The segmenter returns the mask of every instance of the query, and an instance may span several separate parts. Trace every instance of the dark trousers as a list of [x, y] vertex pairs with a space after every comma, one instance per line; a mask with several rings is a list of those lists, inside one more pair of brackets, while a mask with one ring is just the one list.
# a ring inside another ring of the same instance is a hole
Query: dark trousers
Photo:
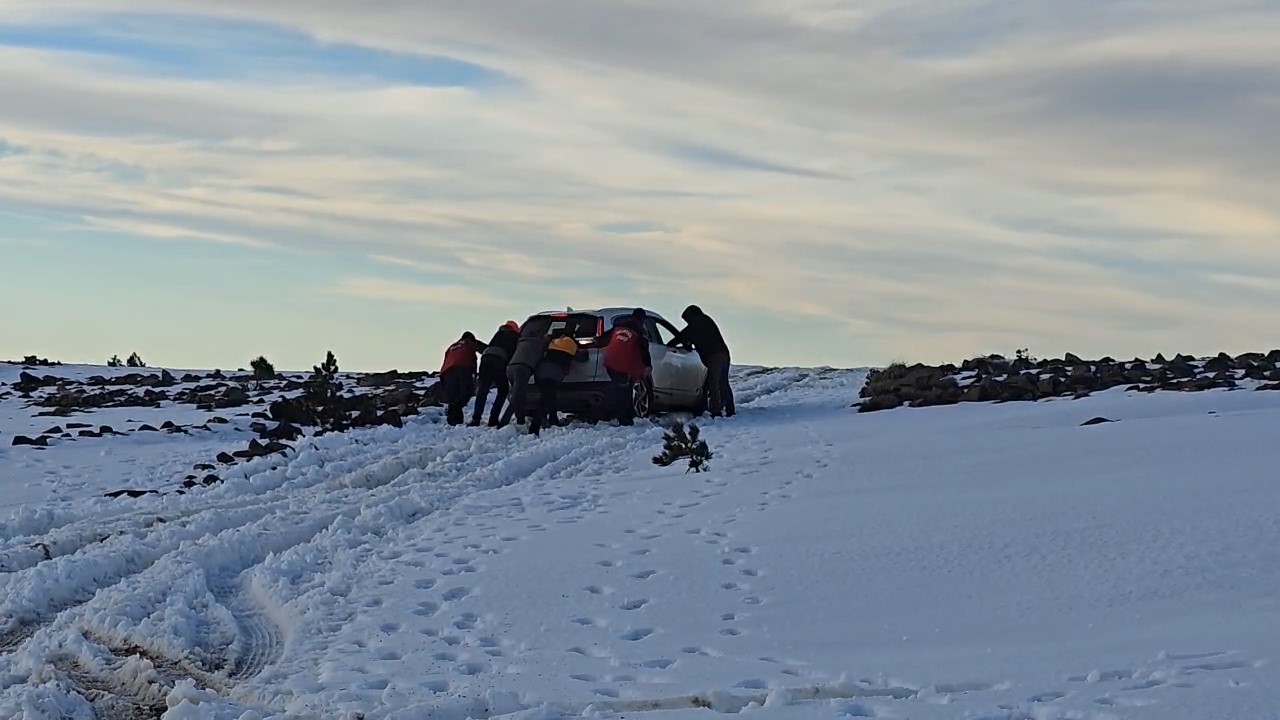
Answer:
[[704, 359], [704, 364], [708, 370], [704, 386], [707, 394], [710, 413], [713, 417], [721, 415], [732, 416], [736, 413], [733, 394], [729, 379], [730, 357], [727, 353], [719, 353]]
[[538, 402], [531, 415], [530, 426], [530, 432], [536, 436], [544, 424], [559, 425], [558, 408], [558, 391], [561, 381], [553, 378], [540, 378], [537, 382], [539, 393]]
[[446, 405], [446, 420], [451, 425], [461, 425], [464, 421], [464, 408], [474, 389], [474, 375], [471, 368], [453, 368], [440, 376], [440, 381], [443, 392], [443, 398]]
[[488, 394], [491, 388], [496, 388], [497, 392], [489, 419], [489, 425], [494, 426], [498, 425], [501, 411], [510, 391], [506, 370], [506, 363], [500, 359], [490, 357], [482, 358], [479, 370], [474, 409], [471, 422], [472, 425], [479, 425], [484, 412]]
[[633, 390], [634, 382], [628, 375], [612, 370], [608, 370], [611, 381], [610, 393], [611, 397], [609, 402], [617, 418], [622, 425], [634, 425], [634, 415]]
[[506, 371], [506, 378], [509, 385], [509, 402], [499, 421], [500, 427], [508, 424], [514, 415], [518, 424], [523, 424], [527, 414], [526, 409], [529, 381], [533, 373], [533, 369], [523, 365], [508, 365]]

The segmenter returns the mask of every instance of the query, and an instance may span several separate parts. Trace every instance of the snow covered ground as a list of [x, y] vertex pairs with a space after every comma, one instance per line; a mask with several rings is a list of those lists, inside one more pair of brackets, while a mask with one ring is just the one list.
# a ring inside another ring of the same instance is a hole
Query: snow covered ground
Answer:
[[[415, 719], [607, 717], [702, 718], [739, 711], [762, 717], [1028, 720], [1280, 718], [1280, 675], [1269, 661], [1280, 651], [1280, 525], [1277, 521], [1280, 393], [1246, 391], [1137, 395], [1114, 390], [1085, 399], [856, 413], [850, 408], [865, 375], [861, 371], [739, 368], [735, 371], [740, 414], [702, 426], [716, 458], [705, 475], [653, 466], [661, 425], [552, 427], [537, 439], [509, 429], [449, 428], [433, 409], [397, 428], [381, 427], [305, 440], [296, 454], [255, 459], [223, 473], [225, 482], [185, 494], [104, 499], [105, 490], [171, 481], [218, 450], [244, 442], [242, 422], [197, 435], [131, 434], [37, 448], [0, 446], [0, 489], [9, 514], [0, 525], [0, 718]], [[40, 426], [14, 398], [0, 402], [0, 437]], [[162, 410], [129, 409], [129, 420], [152, 422]], [[1096, 415], [1119, 422], [1081, 427]]]

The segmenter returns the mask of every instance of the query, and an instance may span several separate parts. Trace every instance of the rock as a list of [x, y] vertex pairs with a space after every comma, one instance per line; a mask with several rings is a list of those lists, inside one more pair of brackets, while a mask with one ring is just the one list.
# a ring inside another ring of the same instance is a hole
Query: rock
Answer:
[[105, 497], [116, 498], [123, 496], [127, 496], [131, 498], [136, 498], [153, 494], [158, 494], [158, 492], [154, 490], [146, 490], [127, 489], [121, 490], [111, 491], [103, 494]]
[[1168, 361], [1161, 352], [1152, 359], [1152, 363], [1155, 364], [1164, 365], [1168, 363]]
[[1078, 356], [1069, 352], [1064, 355], [1064, 363], [1074, 365], [1079, 365], [1085, 362]]
[[222, 479], [218, 475], [214, 474], [208, 474], [201, 481], [203, 485], [210, 486], [222, 482]]
[[1218, 373], [1236, 369], [1236, 364], [1235, 359], [1225, 353], [1220, 353], [1219, 355], [1205, 362], [1204, 367], [1205, 371], [1209, 372]]
[[266, 420], [270, 420], [273, 418], [268, 413], [260, 411], [256, 411], [251, 413], [250, 417], [256, 419]]
[[88, 438], [98, 438], [102, 437], [101, 433], [94, 430], [81, 430], [78, 432], [78, 436]]
[[236, 462], [236, 458], [229, 454], [225, 452], [220, 452], [216, 457], [216, 462], [223, 464], [233, 464]]
[[175, 377], [167, 370], [162, 369], [159, 382], [156, 386], [161, 387], [172, 387], [178, 383]]
[[169, 430], [175, 428], [176, 424], [170, 420], [165, 420], [160, 427], [164, 430]]
[[48, 439], [43, 436], [33, 438], [22, 435], [15, 435], [11, 442], [11, 446], [23, 446], [48, 447]]
[[207, 421], [208, 423], [217, 424], [229, 424], [229, 420], [220, 416], [214, 416]]
[[140, 432], [157, 432], [158, 429], [148, 424], [144, 424], [136, 429]]
[[[387, 410], [380, 415], [377, 422], [382, 425], [389, 425], [398, 428], [403, 428], [403, 421], [400, 413], [395, 410]], [[953, 402], [958, 402], [958, 398]], [[939, 404], [949, 404], [940, 402]]]
[[206, 463], [198, 463], [193, 466], [193, 470], [200, 471], [211, 471], [217, 468], [214, 465]]
[[294, 441], [303, 435], [304, 431], [300, 428], [287, 422], [280, 422], [273, 428], [267, 430], [261, 434], [264, 439], [278, 440], [283, 441]]
[[187, 488], [192, 488], [200, 484], [189, 476], [188, 479], [185, 479], [182, 484], [182, 487]]
[[103, 425], [98, 428], [98, 432], [102, 435], [116, 435], [120, 434], [115, 431], [111, 426], [107, 425]]
[[400, 378], [399, 371], [394, 369], [387, 372], [373, 374], [362, 376], [357, 380], [357, 386], [369, 388], [385, 387], [395, 384]]
[[68, 429], [76, 429], [91, 428], [92, 425], [85, 423], [73, 422], [69, 422], [71, 423], [66, 423], [65, 427]]
[[904, 402], [902, 399], [896, 396], [887, 395], [869, 398], [858, 404], [858, 412], [872, 412], [897, 408], [902, 406]]
[[269, 428], [267, 424], [259, 421], [250, 422], [250, 430], [255, 433], [261, 435], [267, 432]]
[[281, 422], [286, 422], [301, 426], [311, 426], [317, 424], [315, 414], [302, 398], [283, 398], [270, 404], [268, 411], [271, 419]]
[[1104, 417], [1095, 417], [1091, 419], [1084, 422], [1081, 426], [1089, 426], [1107, 423], [1116, 422]]
[[268, 454], [284, 454], [293, 448], [291, 446], [275, 440], [271, 440], [264, 446]]
[[64, 431], [61, 426], [54, 426], [41, 433], [47, 435], [61, 435]]

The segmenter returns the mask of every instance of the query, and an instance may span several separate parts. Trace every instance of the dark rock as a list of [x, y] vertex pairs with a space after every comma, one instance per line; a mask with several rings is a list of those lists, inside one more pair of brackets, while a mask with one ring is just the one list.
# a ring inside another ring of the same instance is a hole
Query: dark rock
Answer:
[[311, 426], [317, 424], [317, 420], [313, 411], [302, 398], [283, 398], [270, 404], [268, 411], [271, 419], [281, 422], [286, 422], [301, 426]]
[[202, 485], [209, 486], [222, 482], [222, 479], [218, 475], [214, 474], [207, 474], [202, 480]]
[[98, 432], [103, 435], [117, 435], [122, 434], [116, 432], [111, 426], [103, 425], [98, 428]]
[[[377, 422], [382, 425], [389, 425], [398, 428], [403, 428], [403, 422], [401, 414], [395, 410], [387, 410], [380, 415]], [[953, 404], [940, 402], [936, 404]], [[954, 402], [958, 402], [958, 397]]]
[[150, 490], [127, 489], [112, 491], [104, 493], [104, 497], [117, 498], [122, 496], [126, 496], [132, 498], [138, 498], [146, 495], [159, 494], [156, 490]]
[[212, 379], [225, 380], [226, 376], [222, 372], [220, 369], [215, 369], [208, 377]]
[[1072, 353], [1067, 352], [1064, 356], [1064, 363], [1072, 365], [1081, 365], [1084, 361], [1080, 357]]
[[251, 450], [238, 450], [231, 453], [233, 457], [240, 459], [251, 459], [259, 456]]
[[386, 387], [395, 384], [401, 377], [399, 371], [394, 369], [387, 372], [377, 373], [361, 376], [357, 381], [357, 386], [362, 387], [371, 388]]
[[71, 423], [66, 423], [65, 427], [69, 429], [75, 429], [90, 428], [93, 426], [91, 424], [75, 422], [69, 422]]
[[102, 437], [102, 434], [94, 430], [78, 430], [78, 436], [88, 438], [98, 438]]
[[1152, 363], [1162, 365], [1168, 364], [1168, 361], [1161, 352], [1152, 359]]
[[897, 408], [902, 406], [904, 402], [900, 397], [889, 395], [869, 398], [858, 404], [858, 412], [872, 412]]
[[172, 420], [166, 420], [160, 427], [165, 430], [173, 429], [177, 426]]
[[255, 433], [262, 435], [268, 431], [269, 427], [266, 423], [258, 421], [250, 422], [250, 430]]
[[1095, 417], [1082, 423], [1082, 426], [1089, 426], [1101, 424], [1115, 422], [1111, 420], [1104, 417]]
[[223, 464], [233, 464], [237, 461], [232, 455], [225, 452], [220, 452], [216, 457], [216, 462]]
[[294, 441], [303, 435], [304, 431], [300, 428], [287, 422], [280, 422], [273, 428], [267, 430], [261, 434], [264, 439], [278, 440], [283, 441]]
[[175, 377], [167, 370], [162, 370], [159, 381], [157, 384], [158, 387], [172, 387], [178, 383]]
[[196, 480], [192, 479], [190, 477], [184, 480], [181, 487], [188, 488], [193, 488], [199, 484]]
[[72, 434], [68, 432], [64, 432], [58, 437], [65, 438], [73, 438]]
[[220, 416], [214, 416], [207, 421], [208, 423], [219, 424], [229, 424], [229, 420]]
[[1235, 359], [1225, 353], [1220, 353], [1219, 355], [1206, 361], [1204, 365], [1205, 371], [1215, 373], [1237, 369]]
[[272, 419], [270, 414], [260, 411], [256, 411], [251, 413], [250, 417], [256, 419], [268, 420]]
[[217, 468], [214, 465], [206, 463], [198, 463], [193, 466], [193, 469], [197, 471], [211, 471]]
[[48, 439], [43, 436], [32, 438], [22, 435], [15, 435], [11, 442], [11, 446], [23, 446], [48, 447]]
[[144, 424], [136, 429], [140, 432], [157, 432], [158, 429], [148, 424]]
[[265, 448], [267, 454], [284, 454], [293, 448], [291, 446], [275, 440], [272, 440], [266, 443]]
[[61, 435], [64, 431], [61, 426], [54, 426], [49, 429], [45, 430], [43, 434], [48, 435]]

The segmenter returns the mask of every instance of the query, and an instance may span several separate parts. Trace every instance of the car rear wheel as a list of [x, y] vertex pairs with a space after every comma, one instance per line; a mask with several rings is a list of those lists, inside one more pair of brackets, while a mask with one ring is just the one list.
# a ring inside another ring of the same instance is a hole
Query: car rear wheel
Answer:
[[653, 411], [653, 392], [651, 384], [646, 380], [633, 384], [632, 393], [632, 407], [635, 418], [648, 418], [652, 417]]

